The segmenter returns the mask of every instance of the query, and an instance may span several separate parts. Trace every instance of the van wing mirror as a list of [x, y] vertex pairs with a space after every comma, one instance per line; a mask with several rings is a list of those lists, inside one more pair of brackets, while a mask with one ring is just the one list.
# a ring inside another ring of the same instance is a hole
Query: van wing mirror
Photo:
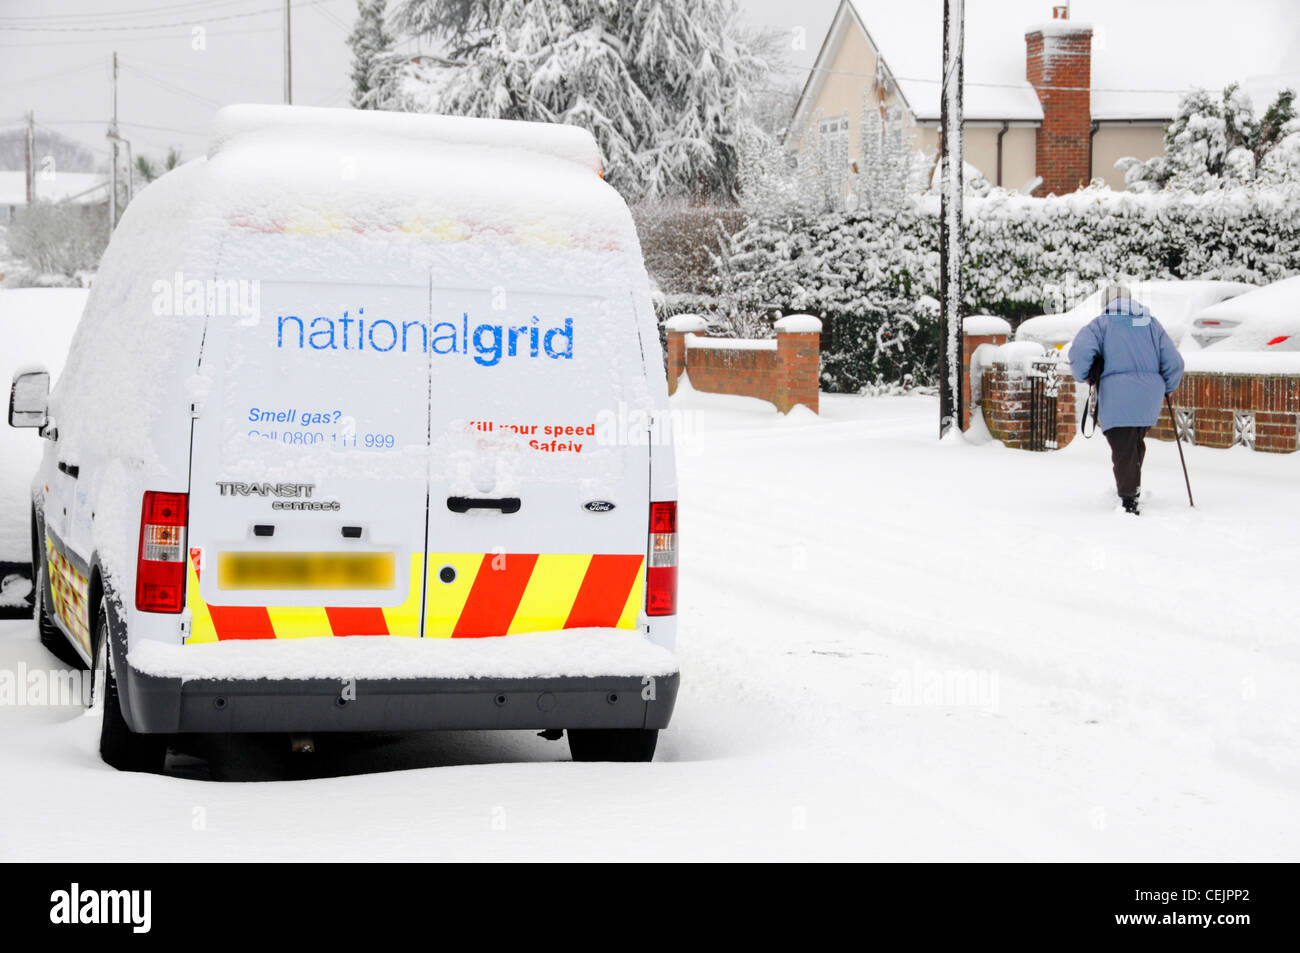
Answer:
[[8, 419], [10, 426], [17, 428], [42, 428], [48, 423], [48, 402], [50, 386], [50, 373], [43, 369], [16, 373], [13, 379], [11, 390]]

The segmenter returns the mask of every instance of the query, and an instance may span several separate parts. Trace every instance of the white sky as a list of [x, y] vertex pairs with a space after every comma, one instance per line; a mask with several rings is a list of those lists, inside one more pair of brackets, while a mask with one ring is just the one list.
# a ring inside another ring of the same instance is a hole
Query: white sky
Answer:
[[[13, 0], [0, 0], [0, 129], [23, 123], [26, 112], [33, 109], [37, 123], [78, 139], [106, 160], [108, 152], [104, 136], [111, 107], [109, 62], [114, 49], [119, 55], [118, 113], [123, 136], [131, 141], [136, 153], [158, 156], [175, 144], [188, 159], [205, 151], [207, 125], [218, 106], [236, 102], [279, 103], [283, 95], [283, 3], [279, 0]], [[356, 0], [293, 0], [293, 92], [296, 105], [345, 106], [350, 92], [350, 55], [345, 40], [356, 14]], [[836, 8], [838, 0], [739, 0], [743, 16], [753, 26], [779, 30], [791, 37], [790, 63], [805, 68], [811, 65]], [[194, 49], [194, 24], [203, 31], [204, 49]], [[805, 73], [792, 70], [788, 81], [801, 83]], [[803, 49], [795, 48], [796, 28], [802, 29]]]

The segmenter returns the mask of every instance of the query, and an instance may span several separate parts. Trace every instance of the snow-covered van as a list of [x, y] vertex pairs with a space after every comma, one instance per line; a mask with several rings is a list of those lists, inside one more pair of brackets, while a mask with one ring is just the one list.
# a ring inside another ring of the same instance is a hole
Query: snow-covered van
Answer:
[[32, 546], [39, 573], [37, 608], [43, 640], [95, 670], [104, 760], [125, 770], [159, 768], [173, 733], [287, 733], [436, 729], [540, 729], [550, 738], [566, 730], [575, 760], [649, 760], [675, 702], [676, 490], [665, 373], [636, 233], [626, 205], [604, 181], [594, 138], [577, 127], [342, 110], [239, 106], [218, 112], [207, 156], [162, 177], [132, 201], [112, 239], [56, 387], [38, 372], [14, 378], [9, 422], [38, 429], [47, 442], [32, 493]]

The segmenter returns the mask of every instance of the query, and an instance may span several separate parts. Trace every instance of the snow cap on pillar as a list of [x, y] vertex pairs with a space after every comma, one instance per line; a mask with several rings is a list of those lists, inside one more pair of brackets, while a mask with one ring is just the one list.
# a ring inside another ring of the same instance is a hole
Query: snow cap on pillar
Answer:
[[1011, 335], [1011, 328], [1009, 323], [1006, 319], [992, 315], [982, 314], [966, 316], [963, 320], [963, 331], [965, 335], [974, 336], [980, 336]]
[[794, 314], [783, 317], [775, 322], [775, 328], [778, 333], [820, 333], [822, 329], [822, 321], [813, 315], [805, 314]]

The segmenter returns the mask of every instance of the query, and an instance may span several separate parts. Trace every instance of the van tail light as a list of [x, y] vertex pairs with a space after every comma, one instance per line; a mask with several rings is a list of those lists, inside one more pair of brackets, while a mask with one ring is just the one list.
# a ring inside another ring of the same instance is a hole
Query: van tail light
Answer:
[[649, 564], [647, 575], [646, 613], [651, 616], [675, 615], [677, 596], [677, 502], [653, 502], [650, 507]]
[[1268, 341], [1266, 346], [1274, 346], [1282, 343], [1286, 341], [1290, 338], [1290, 334], [1276, 337], [1269, 341]]
[[143, 611], [166, 613], [179, 613], [184, 605], [187, 510], [188, 494], [145, 491], [143, 501], [137, 569], [136, 608]]

